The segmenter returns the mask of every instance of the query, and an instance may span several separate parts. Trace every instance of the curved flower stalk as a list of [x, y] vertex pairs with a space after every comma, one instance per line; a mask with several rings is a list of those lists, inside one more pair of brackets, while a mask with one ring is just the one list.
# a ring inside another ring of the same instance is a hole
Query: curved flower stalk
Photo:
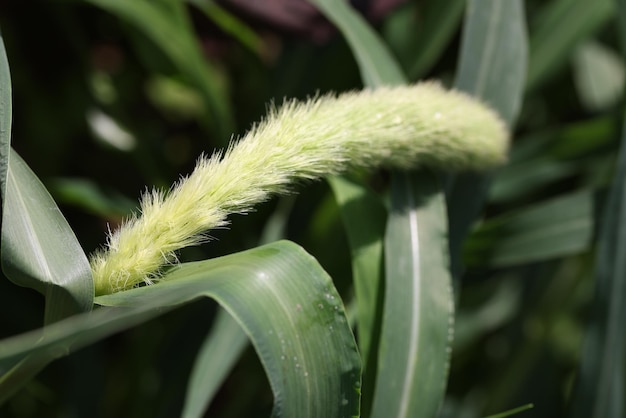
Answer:
[[482, 170], [491, 168], [505, 162], [509, 136], [504, 124], [493, 111], [463, 93], [446, 90], [436, 83], [421, 83], [416, 85], [317, 97], [304, 102], [287, 101], [280, 109], [271, 109], [267, 117], [224, 153], [200, 158], [192, 174], [182, 179], [168, 192], [154, 191], [143, 196], [141, 203], [141, 216], [134, 216], [109, 236], [106, 248], [93, 254], [91, 262], [97, 296], [130, 288], [144, 282], [149, 284], [157, 277], [162, 267], [176, 262], [175, 252], [184, 247], [201, 243], [207, 230], [226, 225], [228, 214], [246, 212], [272, 195], [286, 192], [294, 182], [314, 179], [343, 172], [352, 168], [382, 166], [405, 169], [421, 166], [431, 166], [448, 170]]

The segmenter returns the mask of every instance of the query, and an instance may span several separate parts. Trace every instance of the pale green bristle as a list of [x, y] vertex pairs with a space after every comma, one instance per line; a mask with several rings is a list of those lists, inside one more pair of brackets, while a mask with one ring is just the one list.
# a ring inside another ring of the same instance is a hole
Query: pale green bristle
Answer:
[[243, 213], [275, 194], [284, 193], [294, 182], [337, 174], [353, 168], [383, 166], [406, 169], [427, 165], [448, 170], [485, 170], [504, 163], [508, 147], [508, 131], [496, 114], [481, 103], [462, 93], [445, 90], [437, 83], [423, 83], [415, 85], [349, 93], [338, 96], [317, 97], [306, 102], [288, 102], [279, 109], [272, 109], [268, 117], [227, 150], [224, 156], [202, 157], [191, 175], [177, 184], [166, 194], [155, 192], [146, 194], [141, 201], [141, 216], [132, 218], [109, 236], [107, 247], [92, 256], [91, 261], [97, 295], [106, 294], [133, 287], [142, 282], [150, 283], [158, 275], [161, 268], [176, 261], [175, 251], [200, 242], [205, 231], [227, 224], [227, 216], [232, 213]]

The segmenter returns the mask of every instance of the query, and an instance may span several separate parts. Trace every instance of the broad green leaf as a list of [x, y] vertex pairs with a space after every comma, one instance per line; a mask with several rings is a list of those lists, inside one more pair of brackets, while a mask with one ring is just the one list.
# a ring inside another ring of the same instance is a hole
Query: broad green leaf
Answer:
[[232, 114], [220, 74], [206, 62], [195, 37], [191, 24], [186, 16], [185, 5], [182, 0], [170, 1], [161, 1], [138, 0], [133, 1], [119, 0], [83, 0], [106, 10], [127, 21], [142, 32], [155, 43], [189, 81], [197, 87], [208, 105], [212, 124], [216, 129], [220, 139], [226, 143], [233, 130]]
[[198, 355], [195, 359], [187, 389], [184, 407], [182, 418], [203, 417], [212, 400], [247, 345], [248, 339], [238, 323], [233, 319], [227, 311], [220, 309], [209, 334], [200, 348]]
[[435, 417], [443, 399], [448, 372], [453, 316], [453, 299], [449, 268], [445, 201], [436, 177], [426, 171], [410, 174], [395, 173], [392, 188], [392, 206], [388, 222], [385, 246], [385, 263], [387, 280], [376, 386], [372, 418]]
[[534, 24], [530, 39], [530, 55], [527, 87], [530, 91], [536, 88], [559, 70], [569, 64], [571, 56], [576, 46], [582, 41], [601, 28], [614, 13], [615, 8], [613, 0], [595, 0], [591, 2], [587, 0], [554, 0], [545, 3]]
[[283, 241], [220, 258], [180, 265], [164, 276], [158, 284], [96, 298], [96, 304], [116, 307], [105, 307], [97, 309], [89, 315], [79, 315], [46, 327], [43, 336], [41, 331], [7, 339], [0, 344], [0, 369], [10, 366], [30, 353], [32, 359], [50, 356], [69, 345], [75, 349], [156, 316], [173, 307], [204, 296], [215, 298], [240, 324], [252, 342], [265, 368], [275, 396], [274, 416], [321, 417], [349, 417], [358, 415], [360, 380], [360, 361], [352, 333], [347, 323], [341, 300], [328, 276], [314, 258], [292, 243]]
[[120, 306], [135, 306], [147, 298], [158, 298], [165, 294], [171, 303], [179, 304], [202, 295], [212, 296], [240, 323], [251, 340], [266, 370], [275, 398], [274, 416], [320, 417], [325, 416], [352, 416], [358, 413], [360, 381], [359, 358], [351, 331], [346, 320], [341, 300], [328, 276], [314, 259], [294, 244], [283, 241], [223, 258], [182, 265], [165, 276], [160, 284], [98, 298], [97, 303]]
[[481, 224], [479, 229], [470, 236], [466, 247], [465, 258], [469, 264], [496, 267], [513, 266], [577, 254], [590, 248], [593, 235], [594, 223], [595, 198], [594, 193], [588, 190], [578, 192], [539, 203], [528, 208], [494, 218]]
[[[511, 128], [514, 124], [521, 105], [527, 60], [527, 44], [523, 3], [519, 0], [502, 1], [498, 0], [469, 0], [462, 36], [460, 58], [455, 86], [491, 105]], [[459, 278], [462, 270], [460, 256], [464, 240], [471, 226], [481, 209], [490, 181], [487, 176], [474, 174], [452, 176], [448, 185], [448, 198], [451, 264], [454, 277]]]
[[[213, 398], [247, 346], [249, 340], [237, 321], [233, 319], [229, 313], [220, 307], [210, 332], [205, 339], [196, 357], [188, 385], [182, 417], [201, 417], [209, 406]], [[265, 224], [260, 240], [260, 244], [268, 244], [283, 239], [286, 234], [287, 219], [295, 200], [294, 196], [286, 196], [279, 199], [277, 207]], [[218, 357], [221, 361], [216, 365], [213, 359]]]
[[372, 88], [383, 85], [400, 84], [406, 83], [406, 78], [396, 61], [379, 37], [368, 25], [365, 21], [349, 4], [347, 0], [308, 0], [313, 4], [340, 30], [350, 46], [359, 66], [362, 80], [366, 86]]
[[47, 324], [79, 312], [91, 310], [94, 292], [89, 262], [69, 225], [45, 188], [26, 164], [13, 150], [10, 154], [6, 190], [3, 200], [1, 261], [3, 270], [9, 279], [19, 285], [35, 289], [46, 297], [45, 323]]

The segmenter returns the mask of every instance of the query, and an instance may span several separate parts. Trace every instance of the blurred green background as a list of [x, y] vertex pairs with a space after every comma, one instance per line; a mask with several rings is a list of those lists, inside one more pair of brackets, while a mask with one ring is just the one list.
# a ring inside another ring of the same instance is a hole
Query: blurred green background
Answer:
[[[66, 0], [0, 1], [0, 24], [10, 64], [13, 84], [13, 145], [46, 184], [88, 253], [104, 242], [105, 233], [134, 209], [139, 195], [147, 188], [166, 187], [191, 170], [198, 155], [223, 147], [261, 118], [270, 101], [361, 88], [361, 78], [352, 53], [341, 36], [312, 7], [300, 1], [267, 2], [262, 10], [253, 9], [257, 2]], [[463, 249], [465, 271], [455, 290], [458, 297], [456, 334], [447, 396], [441, 416], [479, 417], [531, 402], [536, 406], [527, 416], [548, 417], [567, 416], [587, 322], [593, 315], [595, 237], [613, 173], [622, 130], [624, 69], [618, 4], [605, 0], [525, 1], [530, 51], [525, 98], [515, 129], [511, 163], [494, 175], [483, 220], [473, 230]], [[215, 305], [201, 300], [54, 363], [0, 410], [1, 417], [173, 417], [180, 410], [193, 357], [210, 324]], [[273, 213], [287, 219], [286, 231], [275, 233], [300, 243], [319, 260], [346, 296], [350, 291], [350, 255], [338, 211], [326, 182], [298, 187], [299, 196], [276, 199], [245, 216], [233, 216], [230, 229], [212, 231], [213, 242], [184, 252], [184, 260], [205, 259], [256, 246]], [[457, 0], [354, 1], [380, 33], [412, 81], [433, 78], [451, 86], [457, 67], [465, 2]], [[249, 348], [216, 399], [209, 416], [237, 417], [268, 416], [273, 398], [255, 352]], [[42, 297], [30, 290], [0, 280], [0, 338], [40, 327], [43, 310]], [[389, 180], [382, 171], [369, 181], [382, 190]]]

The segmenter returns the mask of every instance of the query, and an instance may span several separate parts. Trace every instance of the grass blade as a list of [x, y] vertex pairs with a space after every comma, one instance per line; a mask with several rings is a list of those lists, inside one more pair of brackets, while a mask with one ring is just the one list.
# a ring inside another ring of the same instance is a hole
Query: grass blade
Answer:
[[348, 42], [359, 65], [362, 79], [365, 85], [371, 88], [382, 85], [401, 84], [406, 83], [406, 78], [399, 65], [376, 33], [371, 29], [360, 15], [353, 10], [347, 1], [341, 0], [309, 0], [340, 30]]
[[392, 205], [385, 244], [387, 281], [378, 371], [372, 417], [434, 417], [442, 401], [445, 390], [451, 342], [453, 300], [446, 241], [445, 203], [436, 176], [425, 172], [410, 174], [395, 174], [392, 190]]
[[12, 115], [12, 96], [10, 70], [3, 40], [0, 33], [0, 188], [0, 193], [4, 196], [6, 192], [6, 182], [10, 150]]
[[[247, 346], [248, 338], [239, 325], [225, 310], [220, 309], [217, 315], [211, 330], [204, 342], [194, 363], [186, 394], [184, 408], [181, 414], [183, 418], [203, 417], [211, 401], [239, 357]], [[214, 359], [220, 359], [219, 363]]]
[[[358, 314], [357, 326], [359, 338], [359, 346], [363, 361], [367, 361], [369, 357], [370, 347], [376, 348], [376, 344], [372, 345], [372, 339], [375, 335], [377, 317], [379, 313], [376, 307], [380, 305], [380, 290], [382, 285], [383, 247], [382, 239], [384, 235], [387, 213], [379, 197], [365, 187], [359, 184], [342, 177], [335, 177], [328, 179], [341, 210], [342, 220], [348, 234], [348, 239], [352, 253], [352, 263]], [[362, 227], [368, 225], [367, 229]]]
[[534, 408], [533, 404], [527, 404], [507, 411], [486, 417], [484, 418], [506, 418], [515, 415], [519, 413]]
[[76, 313], [91, 310], [94, 293], [90, 267], [87, 258], [70, 227], [44, 186], [17, 153], [12, 151], [9, 159], [6, 192], [3, 198], [1, 259], [3, 271], [15, 284], [35, 289], [46, 297], [45, 323], [50, 323]]
[[595, 279], [595, 298], [591, 321], [587, 328], [577, 382], [571, 398], [571, 418], [619, 418], [624, 416], [624, 379], [626, 344], [624, 330], [626, 326], [626, 260], [623, 256], [626, 252], [626, 124], [625, 126], [617, 169], [602, 219], [596, 258]]
[[450, 40], [454, 35], [462, 16], [466, 1], [464, 0], [440, 0], [436, 1], [431, 1], [428, 8], [425, 13], [425, 25], [423, 30], [424, 36], [419, 39], [414, 51], [419, 51], [414, 62], [413, 62], [408, 71], [409, 77], [415, 79], [422, 76], [434, 65], [436, 61], [443, 53]]
[[234, 38], [254, 54], [261, 55], [263, 47], [263, 42], [257, 34], [236, 16], [229, 12], [213, 0], [187, 0], [187, 2], [194, 5], [202, 12], [223, 31]]
[[98, 302], [120, 306], [136, 306], [146, 299], [164, 297], [171, 303], [182, 303], [202, 295], [212, 296], [239, 322], [251, 340], [267, 372], [275, 397], [274, 416], [318, 417], [323, 416], [349, 417], [358, 413], [360, 380], [360, 363], [352, 333], [347, 323], [341, 302], [331, 280], [312, 257], [292, 243], [283, 241], [218, 259], [186, 264], [169, 273], [161, 284], [98, 298]]
[[[275, 395], [274, 416], [321, 417], [349, 417], [359, 415], [360, 362], [353, 336], [346, 319], [341, 301], [329, 277], [313, 258], [293, 243], [282, 241], [220, 258], [180, 265], [165, 276], [159, 284], [100, 297], [96, 299], [96, 303], [119, 308], [100, 308], [88, 315], [78, 315], [45, 328], [45, 337], [41, 340], [41, 331], [3, 340], [0, 346], [0, 369], [6, 368], [30, 353], [33, 359], [52, 355], [70, 345], [75, 349], [156, 316], [173, 307], [204, 296], [213, 297], [240, 323], [253, 343], [266, 370]], [[4, 390], [0, 382], [0, 393]]]
[[593, 236], [596, 205], [594, 193], [588, 190], [578, 192], [549, 200], [515, 212], [505, 214], [482, 223], [479, 229], [469, 237], [464, 255], [468, 264], [495, 267], [507, 267], [573, 255], [589, 249]]
[[[469, 0], [465, 18], [457, 77], [455, 84], [457, 88], [464, 91], [487, 102], [496, 110], [509, 126], [513, 126], [519, 112], [522, 99], [527, 60], [527, 42], [524, 11], [522, 1], [516, 0], [507, 1], [493, 0]], [[448, 198], [451, 266], [454, 277], [458, 279], [462, 270], [460, 258], [463, 243], [471, 225], [482, 208], [490, 180], [486, 176], [473, 174], [453, 176], [448, 185]]]
[[362, 412], [368, 417], [374, 395], [375, 380], [377, 367], [384, 288], [383, 271], [383, 239], [385, 231], [387, 212], [379, 197], [365, 186], [342, 177], [333, 177], [328, 180], [338, 204], [350, 247], [355, 298], [357, 313], [357, 332], [360, 352], [363, 365]]
[[481, 98], [495, 109], [510, 127], [512, 126], [520, 110], [527, 63], [527, 50], [524, 8], [522, 1], [478, 0], [469, 0], [463, 29], [460, 59], [455, 86], [475, 97]]

